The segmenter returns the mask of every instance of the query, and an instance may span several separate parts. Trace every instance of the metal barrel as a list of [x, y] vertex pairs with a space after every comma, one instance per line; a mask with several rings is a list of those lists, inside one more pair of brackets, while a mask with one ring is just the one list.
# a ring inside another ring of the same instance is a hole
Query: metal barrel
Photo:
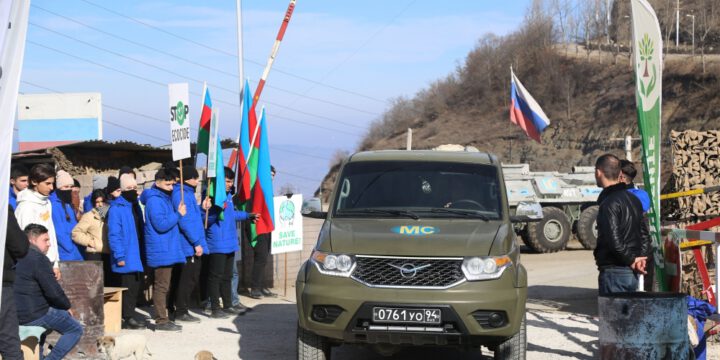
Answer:
[[685, 295], [676, 293], [662, 293], [635, 292], [631, 293], [622, 293], [600, 296], [598, 300], [599, 312], [599, 359], [622, 359], [627, 360], [644, 359], [667, 359], [678, 360], [689, 359], [692, 350], [688, 341], [687, 322], [687, 304]]

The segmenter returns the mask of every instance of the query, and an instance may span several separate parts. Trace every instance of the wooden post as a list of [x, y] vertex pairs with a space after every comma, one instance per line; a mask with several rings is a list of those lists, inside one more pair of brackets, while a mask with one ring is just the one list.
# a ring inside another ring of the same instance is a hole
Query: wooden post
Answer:
[[179, 160], [180, 172], [180, 182], [181, 196], [181, 200], [180, 204], [184, 204], [184, 189], [183, 170], [183, 160], [181, 159]]

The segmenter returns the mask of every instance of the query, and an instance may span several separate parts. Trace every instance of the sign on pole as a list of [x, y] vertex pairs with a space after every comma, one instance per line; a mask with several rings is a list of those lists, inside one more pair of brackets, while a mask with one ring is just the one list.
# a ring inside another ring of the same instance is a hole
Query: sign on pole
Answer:
[[217, 141], [218, 139], [217, 134], [219, 126], [218, 124], [219, 118], [219, 108], [213, 107], [212, 109], [210, 127], [210, 135], [208, 153], [208, 171], [207, 178], [216, 178], [217, 162], [217, 149], [218, 151]]
[[654, 242], [655, 278], [659, 291], [667, 291], [665, 276], [662, 248], [663, 242], [660, 229], [660, 177], [661, 173], [660, 164], [662, 84], [662, 39], [659, 24], [654, 10], [646, 0], [631, 0], [634, 53], [634, 71], [635, 75], [638, 124], [642, 142], [642, 155], [644, 187], [650, 196], [651, 202], [651, 209], [649, 210], [650, 230]]
[[171, 131], [171, 137], [173, 161], [177, 161], [191, 157], [190, 146], [190, 129], [189, 106], [189, 88], [187, 83], [177, 83], [175, 84], [169, 84], [169, 99]]
[[303, 243], [303, 219], [301, 214], [302, 198], [302, 194], [296, 194], [289, 198], [286, 196], [277, 196], [273, 198], [275, 215], [275, 228], [272, 234], [271, 254], [277, 254], [298, 251], [302, 251]]

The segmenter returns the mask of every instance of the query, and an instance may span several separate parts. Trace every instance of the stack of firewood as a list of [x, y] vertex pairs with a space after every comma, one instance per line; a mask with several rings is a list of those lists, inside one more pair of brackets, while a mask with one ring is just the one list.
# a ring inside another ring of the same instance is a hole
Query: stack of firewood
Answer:
[[[700, 131], [688, 130], [683, 132], [671, 131], [670, 137], [672, 142], [673, 162], [673, 169], [672, 184], [675, 191], [683, 191], [720, 185], [720, 131]], [[704, 194], [679, 198], [677, 202], [677, 218], [684, 219], [720, 215], [720, 192]]]

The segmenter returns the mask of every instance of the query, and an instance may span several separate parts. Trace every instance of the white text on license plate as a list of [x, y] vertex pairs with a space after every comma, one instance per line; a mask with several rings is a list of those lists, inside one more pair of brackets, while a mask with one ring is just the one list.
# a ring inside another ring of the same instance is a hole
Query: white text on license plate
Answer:
[[441, 313], [440, 309], [418, 309], [396, 308], [373, 307], [373, 322], [382, 323], [408, 323], [431, 324], [441, 324]]

